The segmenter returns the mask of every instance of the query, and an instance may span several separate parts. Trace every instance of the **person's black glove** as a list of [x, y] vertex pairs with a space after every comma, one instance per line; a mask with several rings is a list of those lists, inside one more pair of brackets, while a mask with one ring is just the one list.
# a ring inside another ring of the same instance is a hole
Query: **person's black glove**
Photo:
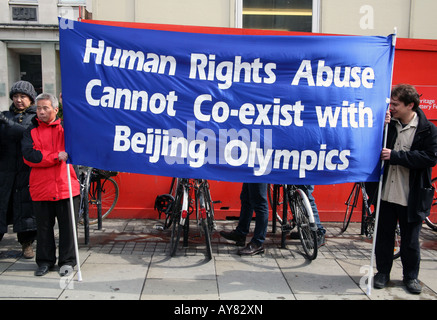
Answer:
[[11, 126], [13, 125], [13, 121], [9, 119], [5, 116], [3, 112], [0, 112], [0, 123], [3, 123]]

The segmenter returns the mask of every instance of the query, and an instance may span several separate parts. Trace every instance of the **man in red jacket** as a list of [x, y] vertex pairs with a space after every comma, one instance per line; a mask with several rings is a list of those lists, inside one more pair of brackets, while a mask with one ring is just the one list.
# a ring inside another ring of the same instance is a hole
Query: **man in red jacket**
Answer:
[[[64, 131], [61, 121], [57, 116], [58, 110], [58, 100], [53, 95], [44, 93], [36, 97], [37, 116], [32, 119], [32, 124], [24, 133], [22, 143], [22, 150], [25, 162], [31, 169], [29, 184], [30, 193], [33, 201], [37, 225], [37, 238], [36, 261], [38, 268], [35, 273], [36, 276], [43, 276], [56, 265], [56, 248], [54, 232], [55, 218], [57, 218], [59, 229], [59, 255], [58, 264], [61, 270], [68, 270], [67, 266], [75, 267], [76, 263], [73, 228], [70, 211], [69, 198], [69, 189], [67, 171], [67, 163], [68, 155], [65, 151], [64, 138]], [[75, 210], [78, 206], [80, 189], [75, 172], [71, 166], [70, 171]]]

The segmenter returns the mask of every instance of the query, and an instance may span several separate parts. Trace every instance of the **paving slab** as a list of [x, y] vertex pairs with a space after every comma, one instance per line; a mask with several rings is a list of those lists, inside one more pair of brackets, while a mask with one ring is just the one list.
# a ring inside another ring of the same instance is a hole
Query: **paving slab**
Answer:
[[198, 280], [216, 280], [216, 274], [214, 260], [208, 260], [201, 256], [179, 256], [171, 257], [165, 254], [159, 254], [153, 256], [148, 275], [148, 278], [159, 279], [175, 279]]
[[338, 298], [343, 297], [347, 299], [359, 298], [363, 295], [362, 291], [350, 277], [346, 271], [341, 267], [335, 259], [327, 259], [310, 261], [305, 259], [284, 259], [277, 262], [297, 299], [316, 299], [321, 296], [334, 297]]
[[261, 300], [294, 300], [295, 298], [289, 286], [285, 280], [283, 275], [279, 269], [275, 259], [271, 258], [255, 257], [249, 257], [245, 258], [237, 257], [220, 257], [216, 259], [217, 277], [220, 299], [227, 300]]
[[[141, 294], [149, 267], [149, 263], [132, 263], [129, 261], [143, 261], [140, 259], [127, 259], [124, 263], [120, 261], [124, 258], [118, 256], [118, 262], [113, 262], [109, 263], [100, 255], [101, 263], [86, 261], [81, 268], [82, 278], [81, 282], [76, 281], [76, 273], [65, 279], [64, 290], [59, 298], [61, 300], [136, 300]], [[112, 261], [115, 257], [107, 257]], [[69, 280], [74, 281], [66, 283]]]
[[7, 269], [1, 273], [0, 282], [0, 299], [37, 299], [54, 300], [58, 299], [63, 290], [60, 277], [57, 271], [51, 271], [43, 277], [38, 277], [34, 276], [36, 266], [34, 260], [19, 259], [14, 263], [9, 265]]

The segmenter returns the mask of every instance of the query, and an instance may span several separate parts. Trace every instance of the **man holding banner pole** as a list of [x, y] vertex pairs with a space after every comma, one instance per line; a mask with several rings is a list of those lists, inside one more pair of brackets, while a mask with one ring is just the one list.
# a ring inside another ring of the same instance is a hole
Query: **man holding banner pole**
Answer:
[[[60, 268], [60, 275], [65, 276], [76, 264], [76, 258], [74, 238], [74, 233], [76, 229], [71, 216], [70, 197], [70, 192], [76, 202], [75, 208], [78, 208], [79, 194], [80, 187], [74, 170], [68, 170], [71, 165], [66, 163], [69, 155], [65, 152], [64, 131], [61, 121], [57, 116], [58, 110], [58, 99], [50, 94], [43, 93], [36, 98], [37, 110], [37, 116], [32, 120], [32, 124], [24, 133], [22, 143], [22, 150], [25, 163], [31, 167], [29, 187], [35, 211], [37, 226], [37, 239], [36, 262], [38, 267], [34, 274], [41, 277], [54, 268], [56, 261], [56, 247], [53, 227], [57, 218], [59, 229], [59, 253], [58, 264]], [[69, 190], [69, 180], [73, 186]]]
[[437, 129], [434, 124], [427, 120], [424, 113], [419, 107], [420, 97], [415, 88], [410, 85], [402, 84], [394, 87], [391, 92], [390, 111], [392, 115], [392, 119], [388, 127], [387, 146], [381, 151], [381, 160], [385, 161], [381, 199], [381, 213], [379, 217], [375, 251], [377, 268], [378, 272], [374, 278], [374, 287], [378, 289], [384, 288], [390, 280], [390, 273], [393, 261], [394, 238], [397, 221], [399, 221], [401, 233], [401, 257], [403, 268], [404, 283], [409, 292], [416, 294], [421, 293], [421, 286], [418, 280], [420, 261], [420, 252], [419, 235], [423, 219], [429, 214], [434, 194], [434, 189], [431, 184], [431, 169], [437, 162]]

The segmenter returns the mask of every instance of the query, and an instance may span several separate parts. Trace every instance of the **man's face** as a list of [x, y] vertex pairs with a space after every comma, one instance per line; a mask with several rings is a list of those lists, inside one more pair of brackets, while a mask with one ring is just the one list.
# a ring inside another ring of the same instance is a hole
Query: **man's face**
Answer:
[[48, 124], [54, 121], [58, 112], [58, 108], [54, 109], [50, 101], [51, 100], [47, 100], [43, 99], [45, 100], [39, 100], [37, 103], [37, 116], [39, 120]]
[[21, 111], [27, 109], [31, 104], [31, 99], [26, 94], [22, 93], [17, 93], [13, 95], [12, 98], [14, 105], [17, 109]]
[[405, 105], [405, 103], [399, 100], [395, 97], [390, 98], [390, 110], [392, 117], [398, 119], [403, 123], [408, 123], [410, 116], [413, 111], [412, 110], [414, 104], [410, 103], [409, 105]]

